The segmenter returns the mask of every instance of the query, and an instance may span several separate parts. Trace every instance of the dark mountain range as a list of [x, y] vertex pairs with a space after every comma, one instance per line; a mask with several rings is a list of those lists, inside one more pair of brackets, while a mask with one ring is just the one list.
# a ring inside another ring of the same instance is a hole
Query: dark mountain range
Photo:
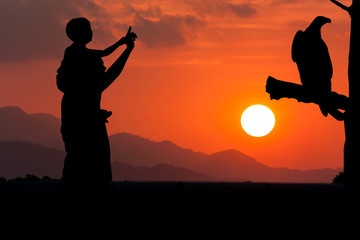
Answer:
[[164, 163], [173, 165], [178, 167], [182, 167], [194, 170], [209, 175], [218, 177], [222, 179], [235, 179], [240, 178], [244, 179], [240, 173], [245, 173], [248, 175], [258, 171], [269, 171], [270, 168], [258, 162], [254, 159], [236, 150], [228, 150], [210, 155], [203, 153], [193, 151], [189, 149], [184, 149], [169, 141], [155, 142], [141, 137], [126, 133], [121, 133], [110, 136], [112, 159], [118, 161], [130, 164], [134, 166], [146, 166], [150, 167], [155, 165]]
[[[60, 179], [63, 166], [63, 161], [65, 156], [65, 152], [55, 149], [44, 147], [40, 145], [27, 142], [14, 141], [12, 142], [0, 142], [0, 177], [4, 177], [7, 179], [12, 179], [18, 177], [23, 177], [29, 173], [40, 177], [49, 176], [53, 178]], [[120, 181], [126, 180], [133, 181], [216, 181], [216, 178], [201, 174], [195, 172], [184, 168], [176, 167], [166, 164], [158, 164], [152, 167], [136, 167], [129, 165], [131, 164], [116, 162], [112, 162], [113, 181]]]
[[0, 142], [0, 177], [10, 178], [23, 177], [27, 174], [33, 174], [39, 176], [39, 177], [48, 176], [59, 179], [61, 177], [63, 162], [65, 156], [65, 152], [58, 150], [49, 148], [36, 144], [25, 142], [13, 141], [15, 142]]
[[283, 168], [273, 168], [259, 162], [247, 155], [235, 150], [227, 150], [209, 155], [182, 148], [173, 143], [168, 141], [156, 142], [137, 136], [126, 133], [121, 133], [110, 136], [112, 159], [123, 163], [127, 163], [134, 166], [145, 166], [149, 167], [164, 163], [193, 170], [194, 171], [218, 178], [218, 180], [227, 181], [241, 181], [246, 180], [262, 182], [331, 182], [334, 177], [342, 170], [338, 169], [298, 170]]
[[44, 113], [30, 114], [25, 113], [23, 110], [17, 107], [10, 106], [1, 108], [0, 109], [0, 141], [21, 141], [30, 142], [44, 146], [58, 149], [63, 151], [64, 147], [60, 133], [60, 127], [61, 125], [60, 120], [52, 115]]
[[[141, 180], [162, 181], [166, 180], [185, 181], [211, 181], [215, 180], [222, 181], [242, 181], [247, 180], [265, 182], [330, 182], [341, 169], [325, 169], [301, 171], [282, 168], [271, 168], [236, 150], [228, 150], [216, 153], [210, 155], [193, 151], [189, 149], [184, 149], [169, 141], [156, 142], [126, 133], [121, 133], [110, 136], [113, 167], [113, 180]], [[1, 143], [2, 147], [0, 151], [0, 175], [6, 177], [7, 172], [3, 166], [19, 167], [15, 173], [22, 177], [27, 173], [57, 177], [61, 174], [64, 152], [62, 152], [63, 146], [59, 130], [60, 126], [60, 120], [48, 114], [28, 114], [16, 107], [0, 108], [0, 141], [27, 141], [51, 148], [51, 149], [28, 143]], [[56, 163], [52, 163], [54, 158], [58, 159]], [[51, 169], [51, 166], [56, 166], [57, 170]], [[20, 169], [27, 166], [26, 170]], [[17, 146], [9, 146], [12, 144]]]
[[219, 179], [203, 174], [198, 173], [185, 168], [180, 167], [176, 167], [168, 164], [158, 164], [152, 167], [135, 167], [129, 164], [116, 161], [112, 163], [113, 178], [119, 181], [125, 181], [123, 180], [134, 181], [188, 181], [195, 182], [199, 181], [203, 182], [214, 181], [219, 181]]
[[189, 149], [184, 149], [169, 141], [156, 142], [134, 135], [126, 133], [119, 133], [114, 135], [110, 136], [112, 159], [115, 160], [128, 163], [135, 166], [153, 166], [162, 163], [170, 164], [176, 166], [192, 168], [201, 163], [207, 156], [207, 154], [195, 152]]

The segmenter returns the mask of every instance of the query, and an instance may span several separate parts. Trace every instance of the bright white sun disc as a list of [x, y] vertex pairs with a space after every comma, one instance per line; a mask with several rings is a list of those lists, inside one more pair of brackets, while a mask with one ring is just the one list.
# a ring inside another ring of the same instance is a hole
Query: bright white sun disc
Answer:
[[274, 127], [275, 123], [275, 117], [272, 111], [267, 107], [263, 105], [253, 105], [249, 107], [243, 112], [243, 113], [241, 117], [241, 125], [246, 133], [252, 136], [257, 137], [261, 137], [266, 135], [270, 133]]

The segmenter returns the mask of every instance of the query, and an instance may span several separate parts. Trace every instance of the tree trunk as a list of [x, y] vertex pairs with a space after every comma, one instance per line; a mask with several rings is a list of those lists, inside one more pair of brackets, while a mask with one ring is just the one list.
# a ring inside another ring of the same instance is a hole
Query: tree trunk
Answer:
[[360, 147], [360, 114], [356, 111], [360, 109], [360, 31], [360, 0], [353, 0], [350, 7], [345, 6], [336, 0], [330, 0], [339, 7], [348, 12], [351, 18], [350, 48], [349, 53], [348, 73], [349, 91], [349, 106], [346, 112], [345, 123], [345, 136], [346, 138], [344, 148], [344, 164], [345, 188], [354, 194], [359, 189], [360, 179], [357, 173], [360, 168], [359, 156], [357, 154], [357, 147]]
[[359, 188], [360, 176], [357, 175], [360, 170], [359, 156], [357, 153], [357, 148], [360, 147], [360, 113], [356, 112], [360, 109], [360, 35], [360, 0], [353, 0], [352, 5], [346, 10], [350, 13], [351, 21], [350, 48], [349, 53], [348, 78], [349, 84], [349, 96], [350, 104], [349, 108], [346, 112], [345, 125], [345, 133], [346, 139], [344, 149], [344, 168], [346, 189], [353, 191], [357, 190]]

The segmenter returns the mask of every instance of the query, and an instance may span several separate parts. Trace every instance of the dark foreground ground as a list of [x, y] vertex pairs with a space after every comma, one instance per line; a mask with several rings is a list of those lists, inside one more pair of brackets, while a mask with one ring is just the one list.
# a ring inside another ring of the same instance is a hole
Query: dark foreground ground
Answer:
[[[102, 222], [106, 223], [108, 230], [108, 239], [241, 239], [325, 239], [329, 237], [333, 239], [342, 238], [349, 229], [345, 227], [350, 224], [349, 207], [343, 185], [321, 184], [280, 184], [258, 183], [193, 183], [171, 182], [156, 183], [152, 182], [116, 182], [110, 184], [109, 195], [107, 202], [108, 216]], [[63, 186], [61, 182], [0, 182], [0, 239], [61, 239], [64, 222], [68, 220], [64, 215], [64, 205]]]

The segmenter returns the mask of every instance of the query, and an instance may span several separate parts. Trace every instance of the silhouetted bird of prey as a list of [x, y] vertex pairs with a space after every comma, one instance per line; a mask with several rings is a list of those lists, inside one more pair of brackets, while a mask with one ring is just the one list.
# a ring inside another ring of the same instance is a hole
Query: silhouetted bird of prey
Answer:
[[305, 31], [299, 30], [295, 36], [292, 45], [292, 59], [297, 64], [302, 84], [308, 93], [309, 94], [317, 99], [322, 113], [325, 117], [329, 113], [332, 115], [339, 111], [330, 106], [329, 98], [331, 91], [331, 80], [333, 73], [333, 69], [332, 64], [327, 46], [321, 37], [321, 29], [324, 24], [331, 23], [331, 19], [321, 16], [317, 16]]

